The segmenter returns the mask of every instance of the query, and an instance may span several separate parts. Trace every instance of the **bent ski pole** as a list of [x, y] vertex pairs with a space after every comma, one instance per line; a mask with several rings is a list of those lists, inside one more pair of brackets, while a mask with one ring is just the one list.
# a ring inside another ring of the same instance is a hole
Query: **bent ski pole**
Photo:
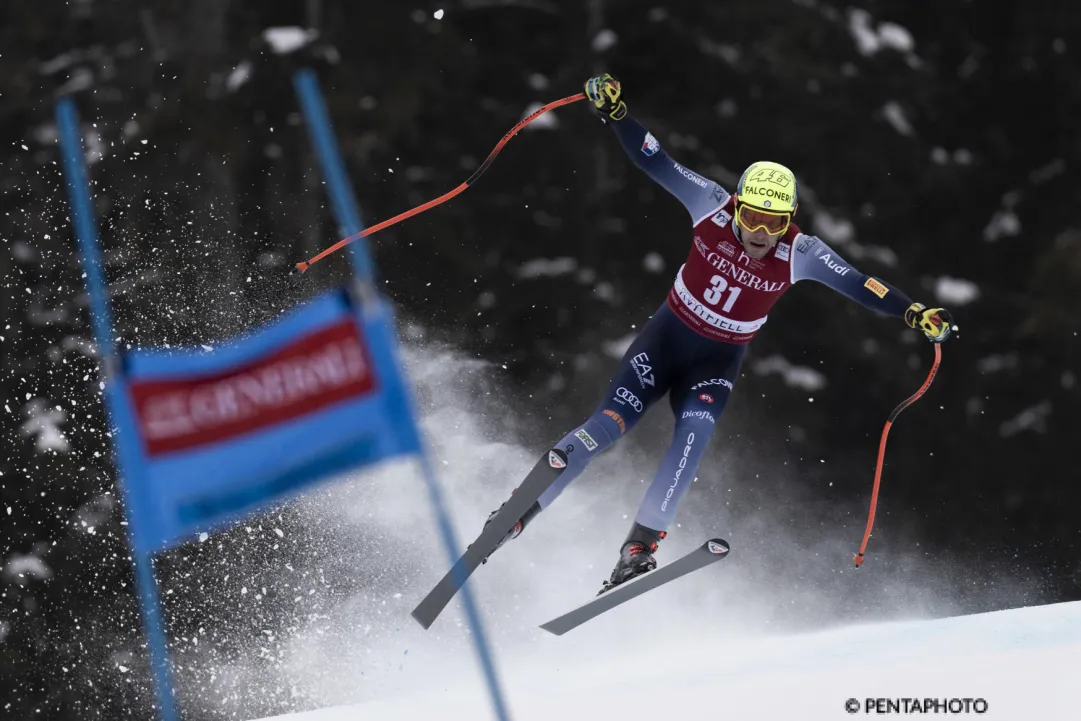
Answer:
[[541, 115], [555, 108], [584, 99], [584, 93], [579, 93], [546, 104], [522, 120], [504, 135], [477, 170], [462, 184], [441, 196], [341, 240], [305, 262], [297, 263], [292, 273], [303, 273], [312, 265], [357, 239], [365, 237], [441, 204], [455, 197], [469, 187], [481, 177], [508, 141], [523, 128]]
[[930, 386], [935, 377], [941, 361], [941, 343], [934, 343], [935, 353], [934, 362], [924, 383], [918, 391], [895, 408], [890, 415], [886, 423], [881, 436], [876, 466], [868, 520], [862, 542], [858, 553], [853, 560], [857, 567], [862, 565], [867, 545], [870, 537], [876, 510], [887, 439], [890, 428], [897, 417], [903, 410], [923, 396]]

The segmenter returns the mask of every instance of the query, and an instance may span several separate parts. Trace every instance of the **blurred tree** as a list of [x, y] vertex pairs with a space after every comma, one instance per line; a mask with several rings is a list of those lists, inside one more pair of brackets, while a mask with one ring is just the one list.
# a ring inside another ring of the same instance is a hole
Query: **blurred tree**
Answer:
[[[79, 101], [121, 343], [208, 344], [261, 322], [346, 276], [344, 252], [290, 283], [284, 270], [337, 240], [288, 78], [301, 64], [317, 67], [367, 222], [378, 221], [441, 194], [467, 178], [506, 130], [539, 103], [578, 92], [587, 76], [607, 69], [623, 81], [631, 111], [687, 166], [730, 185], [749, 162], [770, 157], [794, 167], [803, 185], [800, 226], [829, 240], [856, 266], [894, 282], [919, 300], [952, 308], [961, 328], [933, 389], [893, 432], [885, 500], [895, 512], [880, 517], [876, 538], [918, 538], [933, 553], [958, 553], [985, 570], [1007, 562], [1048, 570], [1041, 601], [1080, 597], [1071, 449], [1079, 402], [1077, 337], [1081, 295], [1081, 232], [1074, 210], [1081, 198], [1079, 14], [1056, 0], [999, 3], [993, 13], [979, 3], [945, 0], [927, 8], [898, 0], [768, 0], [748, 5], [629, 1], [459, 0], [438, 20], [426, 4], [313, 0], [278, 4], [245, 0], [7, 0], [0, 11], [0, 204], [0, 372], [4, 401], [0, 466], [0, 695], [10, 718], [115, 718], [149, 700], [145, 686], [115, 669], [129, 664], [141, 674], [138, 623], [79, 265], [70, 230], [51, 114], [55, 97], [72, 93]], [[610, 131], [578, 104], [554, 113], [513, 141], [482, 180], [463, 197], [371, 238], [384, 288], [400, 308], [408, 338], [444, 341], [509, 367], [504, 384], [529, 388], [530, 442], [540, 447], [589, 410], [625, 340], [660, 303], [690, 243], [683, 209], [624, 159]], [[824, 289], [799, 287], [780, 305], [757, 341], [702, 476], [719, 477], [730, 457], [761, 471], [752, 492], [791, 511], [792, 523], [845, 522], [867, 493], [877, 434], [890, 409], [920, 384], [931, 350], [899, 323], [874, 317]], [[259, 619], [220, 598], [210, 579], [198, 587], [176, 582], [171, 621], [187, 638], [200, 618], [227, 654]], [[266, 580], [263, 561], [287, 555], [241, 530], [213, 548], [175, 553], [162, 562], [166, 584], [229, 561]], [[792, 504], [822, 480], [853, 504], [800, 510]], [[273, 697], [247, 708], [270, 714], [299, 702]], [[820, 377], [822, 388], [785, 380]], [[727, 501], [702, 491], [719, 513]]]

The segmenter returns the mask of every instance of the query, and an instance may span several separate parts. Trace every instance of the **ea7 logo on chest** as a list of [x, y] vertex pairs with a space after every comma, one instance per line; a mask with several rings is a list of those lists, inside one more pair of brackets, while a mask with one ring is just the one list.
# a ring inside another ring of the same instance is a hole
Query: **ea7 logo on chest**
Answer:
[[720, 227], [726, 227], [733, 217], [725, 210], [722, 210], [712, 216], [711, 221]]
[[828, 268], [836, 273], [843, 276], [847, 274], [850, 269], [849, 267], [836, 262], [832, 260], [831, 253], [827, 253], [819, 257], [819, 260], [825, 263]]
[[640, 385], [643, 389], [648, 385], [652, 387], [655, 385], [655, 380], [650, 363], [649, 356], [645, 353], [639, 353], [631, 359], [630, 363], [639, 381]]

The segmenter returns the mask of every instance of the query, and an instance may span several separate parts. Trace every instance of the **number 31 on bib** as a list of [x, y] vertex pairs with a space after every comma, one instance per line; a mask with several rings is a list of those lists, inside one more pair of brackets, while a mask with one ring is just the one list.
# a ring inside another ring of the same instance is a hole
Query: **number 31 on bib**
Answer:
[[706, 290], [704, 294], [704, 300], [711, 305], [717, 305], [727, 289], [729, 291], [727, 299], [721, 309], [725, 312], [730, 312], [741, 291], [741, 287], [735, 286], [729, 287], [728, 283], [721, 275], [715, 275], [710, 279], [711, 287]]

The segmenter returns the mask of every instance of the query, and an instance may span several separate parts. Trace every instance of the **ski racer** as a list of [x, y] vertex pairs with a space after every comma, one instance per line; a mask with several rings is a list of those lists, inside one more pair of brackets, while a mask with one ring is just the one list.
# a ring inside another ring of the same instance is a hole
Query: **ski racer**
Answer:
[[677, 273], [667, 299], [650, 318], [623, 357], [594, 414], [559, 440], [537, 463], [557, 469], [559, 476], [498, 544], [515, 537], [585, 469], [588, 463], [632, 429], [650, 406], [667, 394], [675, 420], [674, 439], [645, 494], [609, 579], [602, 584], [601, 593], [657, 567], [654, 553], [671, 525], [735, 383], [749, 343], [766, 322], [770, 309], [797, 281], [815, 280], [873, 311], [900, 319], [936, 343], [949, 337], [954, 320], [946, 310], [917, 303], [885, 281], [860, 272], [820, 238], [802, 232], [793, 221], [799, 206], [799, 185], [792, 171], [776, 162], [757, 161], [745, 170], [732, 192], [671, 159], [654, 136], [628, 113], [620, 83], [608, 73], [588, 79], [584, 89], [592, 110], [611, 127], [625, 152], [642, 171], [682, 202], [691, 217], [693, 242], [686, 262]]

